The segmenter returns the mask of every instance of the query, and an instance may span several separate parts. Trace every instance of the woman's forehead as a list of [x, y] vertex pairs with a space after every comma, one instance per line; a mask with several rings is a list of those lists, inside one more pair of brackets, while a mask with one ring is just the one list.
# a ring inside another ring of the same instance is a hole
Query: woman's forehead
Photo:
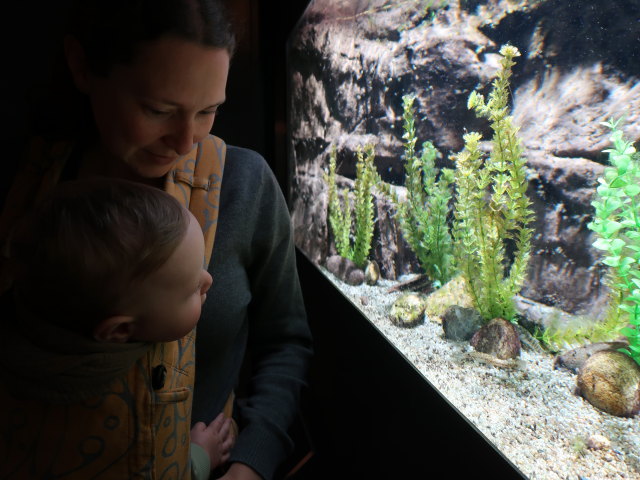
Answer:
[[142, 44], [132, 64], [118, 68], [114, 72], [115, 76], [120, 76], [132, 84], [132, 87], [138, 95], [147, 95], [157, 100], [182, 105], [185, 101], [193, 102], [196, 97], [198, 103], [214, 106], [224, 102], [229, 65], [229, 54], [225, 49], [206, 47], [196, 43], [172, 37], [166, 37], [159, 40]]

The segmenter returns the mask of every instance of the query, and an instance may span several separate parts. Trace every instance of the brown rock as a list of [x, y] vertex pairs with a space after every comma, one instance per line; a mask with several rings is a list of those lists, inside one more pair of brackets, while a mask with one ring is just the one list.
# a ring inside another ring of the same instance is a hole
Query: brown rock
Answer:
[[355, 286], [362, 285], [365, 279], [363, 270], [358, 268], [349, 271], [344, 281], [350, 285]]
[[333, 255], [327, 259], [326, 266], [327, 270], [346, 283], [354, 286], [361, 285], [364, 281], [364, 272], [360, 269], [349, 259], [337, 255]]
[[578, 374], [577, 383], [579, 393], [594, 406], [610, 414], [622, 417], [631, 417], [640, 412], [640, 367], [633, 359], [621, 352], [607, 350], [596, 353], [589, 358], [583, 365]]
[[493, 355], [500, 359], [510, 359], [520, 356], [521, 344], [518, 333], [513, 324], [502, 318], [495, 318], [486, 325], [480, 328], [472, 337], [470, 343], [477, 351]]
[[599, 351], [608, 350], [616, 350], [628, 345], [624, 342], [596, 342], [569, 350], [557, 356], [554, 361], [554, 369], [563, 368], [577, 374], [580, 369], [587, 359]]

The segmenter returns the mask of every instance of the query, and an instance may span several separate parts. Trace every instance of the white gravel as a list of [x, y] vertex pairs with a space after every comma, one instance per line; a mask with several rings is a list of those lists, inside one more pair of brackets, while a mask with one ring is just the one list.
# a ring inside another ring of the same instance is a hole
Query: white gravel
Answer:
[[[463, 414], [514, 464], [530, 479], [595, 480], [622, 479], [640, 479], [640, 418], [619, 418], [600, 411], [573, 393], [576, 383], [575, 375], [563, 369], [553, 370], [553, 355], [523, 350], [520, 360], [515, 368], [498, 367], [477, 357], [467, 342], [456, 342], [444, 339], [440, 322], [427, 318], [423, 324], [411, 329], [398, 328], [392, 324], [387, 315], [391, 305], [401, 293], [387, 293], [388, 288], [397, 283], [383, 280], [376, 286], [348, 286], [321, 267], [323, 272], [353, 304], [357, 306], [377, 329]], [[610, 441], [609, 449], [594, 450], [587, 447], [587, 440], [594, 435], [602, 435]]]

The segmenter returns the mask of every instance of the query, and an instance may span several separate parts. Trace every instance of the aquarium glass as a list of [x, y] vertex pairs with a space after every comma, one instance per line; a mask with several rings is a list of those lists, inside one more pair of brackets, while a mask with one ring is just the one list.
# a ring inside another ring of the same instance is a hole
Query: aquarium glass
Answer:
[[640, 3], [636, 0], [313, 0], [288, 40], [288, 140], [290, 203], [297, 247], [352, 304], [527, 478], [582, 479], [640, 478], [640, 158], [635, 150], [640, 136]]

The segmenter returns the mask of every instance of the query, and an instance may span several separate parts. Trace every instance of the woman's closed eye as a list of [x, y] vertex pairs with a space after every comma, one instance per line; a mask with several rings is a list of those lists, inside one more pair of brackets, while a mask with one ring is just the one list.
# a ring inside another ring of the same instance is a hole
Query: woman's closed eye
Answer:
[[214, 115], [218, 116], [219, 114], [219, 109], [217, 108], [213, 109], [200, 111], [200, 115]]
[[167, 110], [164, 110], [156, 108], [149, 106], [145, 106], [144, 109], [146, 113], [152, 116], [168, 116], [172, 114], [172, 112]]

